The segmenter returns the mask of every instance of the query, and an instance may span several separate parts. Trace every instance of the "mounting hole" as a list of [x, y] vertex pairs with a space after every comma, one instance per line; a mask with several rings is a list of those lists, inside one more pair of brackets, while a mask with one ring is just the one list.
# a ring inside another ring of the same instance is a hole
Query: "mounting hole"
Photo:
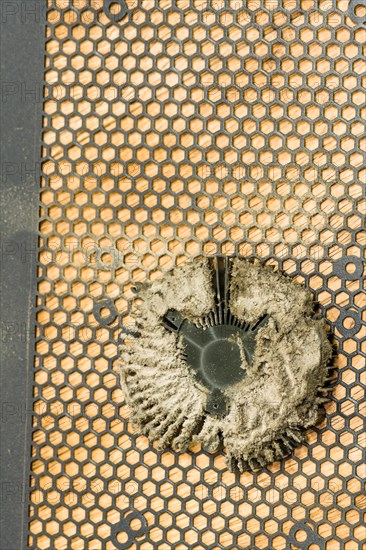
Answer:
[[305, 530], [301, 529], [295, 533], [295, 537], [296, 541], [301, 542], [305, 542], [308, 537], [308, 535]]
[[351, 256], [345, 256], [335, 261], [333, 265], [333, 274], [345, 280], [354, 281], [358, 280], [362, 277], [364, 268], [362, 260], [358, 257], [353, 255]]
[[130, 521], [129, 523], [131, 530], [136, 531], [140, 531], [142, 528], [143, 527], [140, 518], [133, 517]]
[[305, 550], [310, 550], [311, 547], [314, 550], [319, 550], [317, 541], [319, 538], [317, 534], [303, 521], [302, 521], [292, 526], [289, 535], [290, 543], [289, 547], [297, 550], [301, 549]]
[[147, 528], [147, 522], [143, 515], [134, 510], [127, 510], [124, 516], [119, 523], [112, 525], [111, 530], [111, 539], [115, 546], [117, 546], [120, 550], [124, 550], [130, 547], [136, 540], [138, 538], [146, 534]]
[[352, 310], [346, 310], [341, 312], [335, 323], [338, 329], [344, 337], [350, 338], [356, 334], [361, 328], [361, 318], [360, 314]]
[[350, 0], [347, 11], [351, 19], [355, 22], [359, 24], [366, 24], [366, 7], [362, 1], [360, 0]]
[[104, 301], [94, 303], [93, 313], [96, 320], [101, 326], [106, 326], [111, 324], [115, 319], [118, 313], [114, 305], [113, 301], [109, 300], [102, 300]]
[[357, 17], [365, 17], [366, 15], [366, 5], [360, 3], [354, 6], [354, 12]]
[[117, 1], [113, 0], [106, 0], [104, 4], [104, 11], [109, 18], [115, 21], [120, 21], [128, 12], [128, 8], [125, 0], [121, 0]]
[[120, 3], [116, 2], [112, 2], [109, 6], [109, 10], [112, 15], [117, 15], [122, 11], [122, 7]]
[[342, 322], [343, 325], [345, 329], [350, 330], [354, 329], [355, 325], [356, 327], [356, 322], [354, 318], [350, 317], [345, 317]]
[[347, 263], [345, 268], [348, 274], [354, 274], [356, 272], [357, 266], [353, 263], [349, 262], [351, 263]]
[[104, 319], [108, 318], [109, 317], [111, 313], [110, 309], [106, 307], [102, 307], [100, 310], [100, 316]]
[[117, 539], [118, 543], [123, 544], [127, 543], [129, 540], [129, 535], [124, 531], [119, 531], [116, 536], [116, 541]]

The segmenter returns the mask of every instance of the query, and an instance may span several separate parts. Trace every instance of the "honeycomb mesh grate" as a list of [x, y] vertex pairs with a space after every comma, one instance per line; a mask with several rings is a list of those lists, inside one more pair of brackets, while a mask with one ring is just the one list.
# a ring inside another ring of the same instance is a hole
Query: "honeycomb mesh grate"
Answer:
[[[122, 6], [129, 13], [120, 20], [108, 10], [111, 2], [64, 1], [49, 2], [47, 25], [40, 235], [38, 280], [29, 538], [29, 548], [67, 550], [254, 548], [263, 549], [308, 548], [360, 550], [363, 538], [361, 482], [366, 470], [362, 463], [364, 408], [361, 376], [365, 374], [360, 315], [365, 300], [362, 291], [362, 250], [365, 243], [362, 156], [365, 147], [361, 108], [366, 98], [362, 83], [365, 30], [363, 14], [346, 1], [265, 1], [142, 0]], [[337, 361], [339, 379], [326, 409], [327, 415], [320, 427], [308, 431], [308, 442], [284, 460], [256, 472], [236, 475], [227, 471], [223, 453], [208, 453], [195, 446], [190, 452], [160, 451], [133, 432], [116, 372], [118, 350], [134, 304], [134, 283], [153, 279], [192, 256], [233, 255], [259, 259], [287, 273], [312, 290], [330, 326], [339, 351]]]

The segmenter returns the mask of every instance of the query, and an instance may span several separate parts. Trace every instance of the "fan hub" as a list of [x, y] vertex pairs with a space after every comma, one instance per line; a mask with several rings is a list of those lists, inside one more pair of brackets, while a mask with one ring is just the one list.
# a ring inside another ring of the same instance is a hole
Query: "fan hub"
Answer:
[[214, 340], [209, 343], [203, 350], [201, 358], [201, 367], [204, 377], [211, 386], [218, 388], [224, 388], [240, 381], [245, 375], [245, 370], [241, 367], [242, 361], [239, 347], [233, 337]]
[[195, 372], [200, 382], [204, 384], [209, 392], [205, 410], [214, 415], [226, 414], [228, 402], [224, 390], [240, 382], [246, 375], [246, 367], [252, 366], [255, 352], [257, 334], [261, 327], [267, 324], [269, 315], [265, 315], [252, 324], [241, 321], [231, 314], [229, 307], [229, 261], [218, 258], [214, 278], [216, 308], [195, 324], [185, 318], [177, 310], [171, 309], [164, 315], [163, 324], [165, 328], [177, 334], [182, 340], [184, 347], [184, 356], [189, 368]]

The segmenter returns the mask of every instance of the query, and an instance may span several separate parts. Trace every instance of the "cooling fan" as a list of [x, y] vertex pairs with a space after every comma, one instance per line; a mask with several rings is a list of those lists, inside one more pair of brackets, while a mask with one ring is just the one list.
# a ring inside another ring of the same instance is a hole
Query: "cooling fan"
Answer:
[[193, 442], [199, 442], [211, 451], [225, 446], [229, 468], [249, 469], [264, 465], [284, 456], [305, 440], [304, 429], [317, 423], [323, 414], [321, 404], [328, 398], [324, 394], [331, 374], [328, 365], [332, 352], [323, 320], [315, 312], [311, 293], [282, 274], [246, 260], [219, 257], [209, 260], [189, 262], [151, 284], [138, 290], [135, 316], [137, 329], [130, 337], [130, 343], [121, 348], [121, 381], [136, 429], [158, 443], [161, 448], [168, 446], [183, 450]]

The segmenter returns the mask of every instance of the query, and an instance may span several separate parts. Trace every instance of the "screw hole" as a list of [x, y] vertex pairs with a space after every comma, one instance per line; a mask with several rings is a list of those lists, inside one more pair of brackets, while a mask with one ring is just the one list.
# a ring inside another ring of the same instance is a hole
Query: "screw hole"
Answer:
[[123, 531], [119, 531], [116, 537], [116, 540], [121, 544], [126, 544], [129, 539], [129, 537], [127, 533]]
[[120, 3], [116, 2], [112, 2], [109, 6], [109, 10], [112, 15], [117, 15], [122, 11], [122, 7]]
[[295, 533], [295, 539], [300, 542], [305, 542], [308, 536], [305, 530], [301, 529]]
[[345, 317], [342, 323], [344, 327], [345, 328], [349, 330], [354, 328], [356, 324], [355, 319], [354, 319], [351, 317]]
[[138, 518], [132, 518], [129, 523], [130, 527], [133, 531], [139, 531], [142, 527], [142, 523], [140, 519]]
[[110, 309], [106, 307], [102, 307], [100, 311], [100, 314], [103, 319], [104, 319], [108, 318], [111, 314], [111, 310]]
[[347, 273], [351, 274], [355, 273], [356, 269], [356, 265], [353, 263], [347, 263], [346, 268]]
[[366, 6], [361, 3], [358, 3], [354, 8], [354, 14], [358, 17], [365, 17], [366, 15]]

